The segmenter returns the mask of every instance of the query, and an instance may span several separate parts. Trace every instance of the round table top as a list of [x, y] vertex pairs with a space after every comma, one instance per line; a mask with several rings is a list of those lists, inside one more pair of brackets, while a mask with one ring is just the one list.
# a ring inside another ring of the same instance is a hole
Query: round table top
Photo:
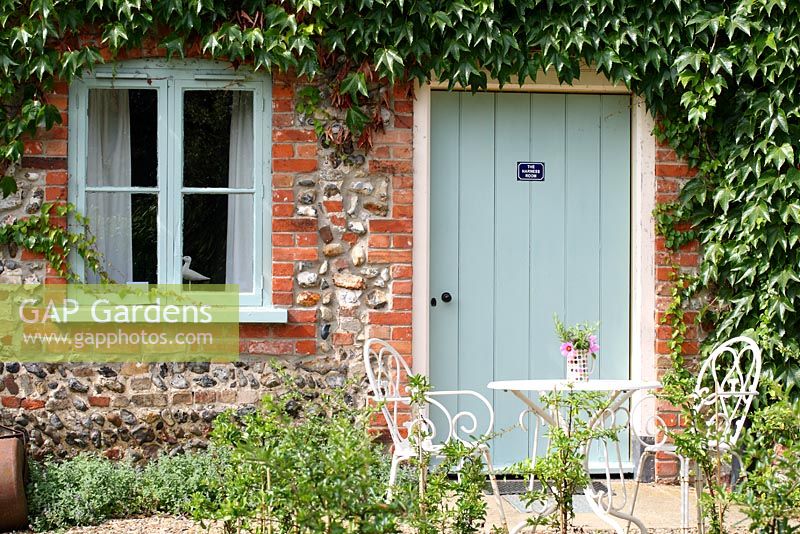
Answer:
[[530, 391], [544, 392], [561, 391], [590, 391], [594, 392], [607, 391], [624, 391], [658, 389], [662, 387], [662, 383], [655, 381], [590, 379], [584, 382], [575, 382], [562, 379], [558, 380], [511, 380], [490, 382], [486, 387], [495, 390]]

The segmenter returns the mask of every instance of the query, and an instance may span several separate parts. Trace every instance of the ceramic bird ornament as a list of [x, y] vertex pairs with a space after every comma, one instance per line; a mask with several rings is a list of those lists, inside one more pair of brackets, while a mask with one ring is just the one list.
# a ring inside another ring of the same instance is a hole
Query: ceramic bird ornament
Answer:
[[210, 278], [199, 273], [189, 268], [192, 260], [190, 256], [184, 256], [182, 259], [183, 263], [181, 269], [182, 279], [190, 283], [195, 282], [201, 282], [210, 280]]

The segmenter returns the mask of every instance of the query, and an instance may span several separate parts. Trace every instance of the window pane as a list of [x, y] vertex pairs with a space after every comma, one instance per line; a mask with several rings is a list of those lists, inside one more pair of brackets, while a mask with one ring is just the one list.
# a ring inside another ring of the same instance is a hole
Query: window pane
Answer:
[[[118, 283], [137, 282], [157, 283], [157, 219], [158, 197], [154, 194], [107, 193], [87, 193], [87, 212], [90, 229], [97, 239], [97, 248], [103, 255], [106, 269], [111, 279]], [[87, 282], [94, 283], [99, 280], [92, 274], [87, 272]]]
[[183, 113], [184, 117], [183, 132], [183, 183], [185, 187], [197, 187], [212, 188], [216, 187], [251, 188], [253, 183], [253, 93], [246, 91], [185, 91]]
[[184, 196], [183, 227], [183, 257], [186, 264], [186, 257], [190, 257], [189, 274], [182, 268], [182, 277], [185, 282], [203, 282], [197, 274], [210, 279], [208, 283], [219, 284], [239, 284], [241, 292], [248, 293], [253, 291], [253, 259], [254, 251], [253, 228], [253, 194], [224, 195], [220, 194], [196, 194]]
[[88, 119], [87, 180], [88, 186], [156, 187], [158, 165], [157, 138], [158, 111], [157, 106], [158, 92], [153, 89], [90, 89], [89, 94]]

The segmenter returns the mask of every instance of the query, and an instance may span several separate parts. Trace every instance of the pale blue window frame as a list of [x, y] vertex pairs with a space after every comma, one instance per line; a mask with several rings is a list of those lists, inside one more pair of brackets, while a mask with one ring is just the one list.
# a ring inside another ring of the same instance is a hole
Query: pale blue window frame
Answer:
[[[190, 60], [186, 61], [143, 60], [117, 63], [100, 67], [71, 84], [69, 104], [69, 199], [81, 212], [86, 213], [86, 193], [105, 191], [152, 193], [158, 196], [157, 236], [158, 284], [181, 284], [182, 216], [184, 194], [245, 193], [253, 195], [253, 292], [240, 294], [239, 320], [245, 322], [287, 322], [287, 310], [272, 306], [271, 294], [271, 80], [267, 74], [235, 70], [228, 63]], [[252, 92], [254, 100], [254, 180], [252, 189], [188, 188], [183, 186], [182, 135], [183, 94], [188, 90], [231, 90]], [[88, 99], [89, 89], [150, 89], [158, 92], [158, 187], [91, 187], [86, 184], [88, 128]], [[84, 267], [80, 257], [73, 262], [76, 273], [83, 279]]]

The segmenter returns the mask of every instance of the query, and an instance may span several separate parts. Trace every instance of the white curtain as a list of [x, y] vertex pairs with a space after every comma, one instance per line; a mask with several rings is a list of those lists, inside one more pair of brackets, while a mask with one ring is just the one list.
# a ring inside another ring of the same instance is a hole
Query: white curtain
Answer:
[[[127, 187], [131, 186], [131, 140], [129, 98], [128, 90], [94, 89], [89, 91], [88, 115], [87, 182], [89, 186], [106, 186]], [[90, 225], [97, 239], [98, 250], [104, 255], [106, 268], [113, 281], [124, 283], [132, 281], [132, 270], [131, 195], [127, 193], [88, 193], [87, 198], [87, 212], [90, 219]], [[98, 283], [98, 277], [88, 272], [87, 282]]]
[[[248, 293], [253, 290], [253, 208], [253, 194], [230, 194], [228, 200], [226, 263], [226, 284], [240, 284], [240, 292]], [[233, 188], [251, 188], [253, 183], [253, 93], [246, 91], [233, 91], [232, 113], [231, 120], [229, 158], [229, 172], [228, 187]]]

